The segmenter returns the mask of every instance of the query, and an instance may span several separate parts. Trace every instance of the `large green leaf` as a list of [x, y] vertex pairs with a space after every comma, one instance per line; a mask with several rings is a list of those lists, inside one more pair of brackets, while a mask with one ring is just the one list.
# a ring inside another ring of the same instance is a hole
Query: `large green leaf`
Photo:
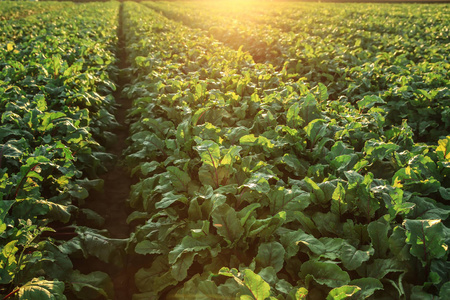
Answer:
[[315, 98], [313, 94], [309, 93], [303, 98], [303, 102], [301, 104], [301, 110], [300, 114], [302, 118], [306, 123], [307, 124], [316, 119], [320, 118], [321, 114], [321, 111]]
[[174, 247], [172, 251], [171, 250], [168, 257], [170, 265], [171, 264], [173, 264], [180, 258], [182, 254], [191, 252], [196, 253], [203, 250], [210, 249], [212, 249], [210, 245], [206, 243], [207, 239], [199, 240], [195, 239], [188, 235], [182, 239], [181, 243]]
[[288, 222], [294, 220], [294, 211], [302, 211], [309, 206], [310, 202], [310, 196], [308, 192], [303, 191], [299, 188], [294, 186], [292, 189], [286, 189], [282, 187], [279, 187], [268, 194], [270, 211], [271, 214], [274, 215], [281, 211], [286, 211], [287, 217]]
[[171, 266], [168, 264], [167, 257], [163, 256], [158, 256], [153, 262], [150, 268], [141, 268], [135, 275], [135, 281], [136, 285], [140, 292], [150, 292], [156, 294], [165, 289], [166, 287], [177, 284], [179, 282], [171, 275]]
[[253, 203], [251, 204], [246, 206], [241, 210], [238, 213], [237, 211], [237, 215], [240, 219], [240, 222], [243, 227], [246, 223], [246, 222], [252, 213], [257, 209], [261, 207], [261, 204], [257, 203]]
[[304, 122], [299, 114], [300, 112], [300, 104], [297, 102], [295, 102], [295, 103], [291, 105], [287, 111], [286, 117], [287, 119], [287, 125], [293, 128], [296, 128], [302, 125]]
[[200, 300], [220, 299], [223, 300], [230, 299], [230, 295], [220, 294], [217, 285], [212, 281], [205, 278], [205, 276], [200, 276], [200, 274], [196, 274], [189, 279], [189, 280], [185, 282], [182, 288], [178, 290], [175, 296], [181, 299], [186, 298]]
[[303, 228], [307, 233], [317, 235], [315, 234], [319, 234], [319, 232], [316, 225], [313, 221], [310, 216], [309, 216], [305, 213], [298, 211], [297, 210], [294, 214], [294, 216], [299, 223], [301, 224], [301, 228]]
[[326, 252], [326, 248], [322, 242], [317, 239], [312, 235], [307, 234], [301, 230], [289, 232], [281, 235], [280, 240], [286, 250], [286, 255], [288, 258], [294, 256], [298, 253], [299, 249], [299, 244], [304, 245], [310, 249], [312, 253], [316, 254], [318, 256]]
[[243, 271], [244, 277], [244, 284], [248, 289], [250, 291], [250, 295], [243, 295], [239, 298], [242, 300], [265, 300], [270, 297], [270, 288], [269, 284], [262, 279], [258, 274], [255, 274], [251, 269], [247, 269]]
[[367, 228], [370, 237], [372, 242], [372, 245], [375, 250], [375, 255], [380, 258], [384, 258], [389, 248], [388, 231], [390, 230], [390, 226], [386, 222], [378, 221], [374, 221], [369, 224]]
[[239, 146], [231, 146], [231, 147], [222, 151], [223, 158], [221, 159], [220, 164], [224, 166], [231, 165], [235, 162], [238, 157], [239, 159], [239, 152], [240, 152], [242, 148]]
[[221, 156], [220, 151], [219, 145], [216, 143], [210, 140], [203, 140], [200, 145], [196, 146], [195, 148], [198, 152], [200, 155], [202, 162], [207, 165], [211, 166], [216, 169], [219, 165]]
[[[161, 139], [155, 134], [150, 132], [142, 131], [131, 136], [131, 138], [134, 142], [138, 142], [143, 144], [146, 148], [146, 152], [155, 151], [165, 153], [165, 142]], [[147, 156], [143, 155], [139, 158], [145, 159], [146, 157]]]
[[[159, 163], [157, 161], [154, 161], [150, 162], [146, 162], [139, 165], [140, 170], [143, 175], [146, 176], [155, 170], [159, 167]], [[130, 174], [133, 176], [134, 174], [135, 173]]]
[[319, 97], [319, 101], [324, 101], [328, 100], [328, 96], [329, 97], [327, 86], [320, 82], [319, 81], [317, 88], [318, 95]]
[[189, 174], [183, 171], [178, 168], [173, 166], [170, 166], [166, 168], [169, 173], [169, 176], [173, 186], [177, 191], [188, 191], [188, 186], [191, 180], [191, 178]]
[[286, 169], [289, 171], [294, 173], [295, 175], [303, 177], [307, 174], [307, 168], [309, 164], [306, 160], [300, 160], [297, 156], [292, 154], [287, 153], [283, 155], [282, 162], [284, 162], [288, 168]]
[[163, 194], [161, 200], [156, 203], [155, 204], [155, 208], [160, 209], [168, 208], [168, 207], [177, 202], [184, 203], [185, 205], [188, 201], [188, 199], [182, 194], [175, 194], [172, 190], [168, 192]]
[[383, 99], [378, 96], [374, 95], [365, 95], [363, 99], [357, 102], [358, 107], [360, 110], [363, 109], [368, 109], [372, 107], [376, 104], [384, 104], [386, 103]]
[[357, 292], [361, 290], [361, 288], [357, 286], [351, 285], [345, 285], [340, 287], [332, 289], [329, 293], [326, 299], [327, 300], [339, 300], [352, 298]]
[[243, 186], [256, 191], [263, 194], [267, 194], [271, 189], [270, 185], [268, 181], [270, 179], [276, 176], [262, 172], [253, 172], [250, 178], [244, 182]]
[[311, 121], [304, 129], [310, 142], [314, 145], [321, 139], [326, 135], [327, 124], [326, 120], [322, 119], [316, 119], [312, 121]]
[[365, 261], [368, 261], [373, 254], [375, 250], [371, 247], [365, 247], [370, 249], [365, 250], [359, 250], [357, 249], [353, 246], [348, 243], [344, 243], [344, 244], [341, 249], [341, 259], [345, 268], [349, 270], [354, 270], [361, 266]]
[[405, 220], [404, 225], [407, 230], [406, 236], [407, 236], [406, 242], [411, 245], [410, 253], [421, 260], [424, 266], [429, 263], [433, 259], [443, 258], [447, 253], [448, 245], [445, 244], [445, 240], [446, 234], [441, 220]]
[[333, 263], [322, 262], [309, 260], [301, 265], [300, 273], [300, 277], [303, 278], [308, 282], [312, 279], [316, 281], [317, 283], [325, 285], [332, 288], [336, 288], [347, 284], [351, 281], [348, 273], [344, 271], [337, 265]]
[[81, 299], [97, 299], [100, 297], [113, 298], [114, 292], [113, 284], [108, 274], [98, 271], [93, 272], [85, 275], [80, 273], [77, 269], [71, 275], [69, 282], [71, 284], [71, 288], [77, 297]]
[[112, 263], [116, 265], [122, 265], [123, 261], [124, 250], [128, 239], [114, 239], [106, 237], [99, 232], [85, 227], [79, 226], [76, 230], [78, 236], [60, 245], [59, 248], [64, 254], [71, 254], [79, 251], [83, 253], [84, 257], [94, 256], [105, 262]]
[[272, 141], [266, 137], [261, 135], [262, 136], [255, 137], [254, 133], [246, 136], [241, 137], [239, 141], [241, 145], [246, 146], [255, 146], [257, 145], [270, 152], [270, 150], [274, 148], [274, 145]]
[[398, 227], [394, 227], [393, 232], [389, 238], [389, 248], [392, 252], [393, 253], [395, 258], [400, 261], [406, 261], [411, 259], [411, 255], [409, 252], [410, 246], [405, 242], [406, 240], [406, 230], [401, 226], [396, 226]]
[[199, 253], [191, 252], [185, 252], [179, 256], [175, 262], [172, 266], [171, 273], [174, 278], [178, 281], [182, 281], [183, 280], [187, 277], [187, 272], [193, 263], [195, 256]]
[[375, 291], [379, 290], [383, 290], [383, 285], [380, 280], [373, 278], [357, 278], [359, 279], [352, 280], [349, 284], [351, 285], [360, 287], [361, 289], [358, 293], [358, 297], [362, 299], [365, 299], [372, 295]]
[[345, 243], [345, 240], [341, 238], [333, 238], [323, 237], [318, 240], [323, 244], [323, 248], [325, 249], [325, 252], [321, 254], [321, 256], [330, 260], [336, 260], [340, 258], [341, 256], [341, 249]]
[[[423, 286], [413, 286], [411, 290], [411, 295], [410, 299], [413, 300], [433, 300], [435, 299], [435, 295], [429, 293], [424, 291], [423, 288]], [[441, 300], [441, 298], [438, 299]]]
[[450, 136], [448, 136], [444, 139], [440, 139], [438, 142], [438, 147], [436, 148], [436, 152], [440, 160], [445, 163], [446, 166], [449, 166], [450, 160]]
[[304, 181], [308, 188], [311, 194], [312, 202], [315, 203], [325, 203], [327, 199], [326, 198], [324, 193], [317, 183], [312, 180], [311, 178], [305, 176]]
[[277, 242], [272, 242], [268, 243], [261, 243], [258, 249], [258, 253], [255, 259], [258, 264], [262, 267], [273, 267], [277, 273], [283, 268], [284, 262], [285, 251], [284, 246]]
[[38, 246], [39, 251], [35, 251], [31, 257], [24, 256], [26, 259], [26, 263], [24, 271], [28, 275], [39, 273], [41, 274], [45, 274], [47, 278], [56, 279], [63, 281], [67, 281], [71, 275], [73, 267], [73, 265], [69, 257], [65, 254], [60, 251], [57, 246], [53, 244], [49, 241], [41, 241]]
[[9, 200], [1, 200], [1, 196], [0, 198], [0, 234], [1, 234], [5, 231], [7, 227], [6, 223], [4, 223], [4, 221], [6, 218], [6, 216], [11, 208], [15, 201]]
[[13, 240], [3, 246], [1, 250], [0, 262], [1, 266], [0, 273], [0, 284], [7, 284], [11, 282], [16, 275], [17, 259], [16, 254], [20, 249], [15, 245], [20, 241], [16, 240]]
[[334, 192], [333, 192], [331, 204], [331, 211], [335, 214], [342, 216], [342, 214], [346, 213], [348, 209], [348, 205], [346, 201], [345, 200], [346, 191], [343, 185], [339, 182], [338, 183]]
[[213, 223], [214, 227], [216, 227], [217, 233], [224, 238], [229, 245], [233, 244], [238, 241], [245, 231], [237, 215], [236, 211], [227, 204], [222, 204], [214, 209], [212, 213]]
[[423, 197], [419, 197], [415, 196], [410, 199], [410, 203], [414, 205], [413, 209], [408, 215], [408, 219], [418, 219], [425, 220], [429, 219], [434, 220], [442, 219], [443, 220], [447, 219], [450, 214], [450, 209], [445, 209], [432, 199]]
[[157, 241], [154, 241], [144, 240], [136, 244], [135, 248], [135, 252], [139, 254], [145, 255], [148, 254], [164, 254], [168, 252], [167, 248], [164, 244]]
[[402, 262], [398, 260], [392, 259], [376, 259], [372, 262], [374, 263], [367, 264], [367, 268], [368, 272], [366, 276], [381, 280], [382, 279], [389, 273], [397, 272], [401, 273], [405, 272], [407, 266]]
[[370, 140], [365, 143], [364, 150], [365, 154], [366, 152], [366, 158], [371, 162], [377, 161], [378, 160], [380, 161], [386, 158], [389, 158], [393, 153], [393, 152], [398, 150], [399, 146], [393, 143], [387, 143], [379, 141], [374, 140]]
[[337, 141], [331, 148], [330, 152], [328, 153], [326, 157], [327, 161], [331, 163], [334, 159], [343, 155], [349, 155], [354, 153], [354, 150], [348, 147], [348, 145], [341, 141]]
[[449, 300], [450, 298], [450, 282], [445, 282], [441, 287], [439, 294], [440, 300]]
[[69, 222], [70, 218], [72, 217], [72, 213], [76, 211], [77, 209], [75, 206], [71, 205], [63, 205], [44, 200], [39, 200], [35, 202], [43, 206], [48, 206], [49, 210], [47, 214], [48, 217], [56, 221], [59, 221], [65, 223]]
[[48, 281], [41, 278], [35, 278], [18, 289], [18, 298], [21, 300], [32, 300], [36, 299], [43, 300], [64, 300], [67, 298], [63, 295], [65, 287], [64, 282], [56, 280], [52, 281]]
[[246, 224], [246, 229], [248, 233], [247, 237], [258, 237], [264, 239], [269, 239], [274, 233], [274, 232], [284, 224], [286, 220], [286, 212], [281, 212], [277, 214], [277, 215], [263, 219], [256, 219], [255, 217], [251, 217], [249, 221]]

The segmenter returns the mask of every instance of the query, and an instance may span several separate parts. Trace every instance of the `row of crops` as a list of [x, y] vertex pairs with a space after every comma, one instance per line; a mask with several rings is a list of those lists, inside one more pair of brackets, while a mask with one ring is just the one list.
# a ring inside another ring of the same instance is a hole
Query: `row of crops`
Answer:
[[[365, 4], [348, 6], [334, 5], [319, 6], [312, 4], [289, 4], [274, 10], [265, 6], [223, 9], [223, 6], [210, 4], [207, 11], [199, 12], [195, 4], [152, 2], [146, 4], [170, 17], [206, 31], [217, 39], [236, 49], [242, 46], [244, 50], [249, 51], [257, 62], [270, 63], [278, 70], [283, 70], [292, 78], [297, 79], [303, 77], [313, 85], [320, 82], [327, 85], [332, 100], [346, 95], [353, 104], [366, 95], [377, 94], [386, 101], [387, 119], [388, 124], [401, 124], [403, 118], [408, 118], [409, 124], [420, 141], [435, 141], [441, 136], [445, 136], [449, 130], [449, 109], [448, 68], [449, 39], [448, 6], [437, 13], [435, 6], [417, 5], [390, 7], [388, 12], [385, 7]], [[273, 12], [264, 14], [264, 9]]]
[[1, 5], [2, 16], [12, 16], [0, 22], [0, 110], [1, 114], [0, 149], [0, 299], [64, 299], [68, 298], [94, 299], [99, 295], [107, 295], [112, 293], [111, 281], [106, 273], [98, 272], [83, 274], [73, 268], [72, 259], [93, 256], [112, 263], [119, 254], [119, 248], [113, 246], [124, 242], [107, 238], [104, 231], [91, 228], [102, 223], [103, 218], [95, 212], [82, 207], [90, 189], [101, 188], [102, 182], [97, 175], [112, 158], [103, 147], [112, 136], [107, 132], [116, 125], [113, 114], [114, 98], [110, 95], [114, 89], [116, 34], [119, 3], [79, 5], [46, 2], [41, 4], [19, 3]]
[[[133, 80], [124, 93], [132, 100], [130, 148], [126, 151], [127, 163], [140, 181], [132, 189], [130, 204], [135, 209], [128, 221], [139, 224], [131, 237], [128, 250], [148, 257], [148, 264], [137, 272], [135, 279], [140, 293], [134, 298], [255, 299], [336, 299], [373, 297], [377, 299], [432, 299], [434, 295], [449, 297], [448, 228], [444, 223], [448, 216], [450, 137], [446, 137], [448, 101], [448, 36], [441, 33], [448, 31], [448, 8], [432, 18], [430, 12], [438, 7], [419, 7], [422, 14], [415, 12], [415, 24], [407, 24], [414, 7], [405, 12], [402, 6], [396, 7], [391, 19], [404, 22], [400, 30], [385, 19], [386, 10], [370, 8], [375, 17], [370, 20], [354, 17], [368, 11], [360, 6], [340, 7], [346, 16], [311, 4], [305, 11], [292, 12], [292, 4], [274, 16], [240, 7], [241, 16], [214, 5], [178, 2], [146, 2], [147, 11], [137, 4], [126, 4], [125, 29]], [[156, 11], [183, 23], [170, 21]], [[416, 19], [422, 15], [424, 25]], [[428, 143], [417, 143], [418, 137]]]
[[2, 1], [1, 6], [1, 10], [0, 21], [1, 21], [26, 17], [38, 13], [42, 13], [48, 11], [54, 11], [62, 9], [74, 5], [70, 2], [43, 2], [35, 3], [31, 5], [26, 2], [18, 2]]
[[[449, 74], [449, 5], [332, 5], [289, 3], [231, 6], [202, 2], [117, 2], [99, 4], [21, 3], [1, 6], [0, 71], [0, 295], [5, 299], [82, 299], [113, 298], [113, 287], [108, 274], [98, 271], [86, 274], [74, 269], [72, 260], [91, 257], [120, 267], [124, 263], [123, 252], [129, 254], [135, 292], [132, 299], [436, 299], [448, 299], [450, 292], [448, 255], [450, 200]], [[136, 182], [127, 201], [133, 211], [127, 219], [133, 232], [128, 239], [109, 238], [99, 213], [82, 207], [92, 189], [103, 188], [98, 176], [114, 158], [104, 150], [114, 139], [111, 129], [115, 127], [113, 90], [119, 73], [129, 78], [121, 94], [133, 103], [128, 116], [130, 127], [129, 143], [122, 159]], [[117, 71], [117, 28], [120, 17], [129, 68]]]

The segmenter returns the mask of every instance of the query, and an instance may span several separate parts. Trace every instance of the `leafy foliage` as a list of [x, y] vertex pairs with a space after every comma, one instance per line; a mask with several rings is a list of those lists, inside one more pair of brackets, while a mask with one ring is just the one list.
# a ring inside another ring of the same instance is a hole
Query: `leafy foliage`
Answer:
[[[139, 222], [127, 248], [154, 261], [150, 266], [139, 270], [135, 276], [139, 293], [136, 298], [170, 296], [182, 298], [302, 299], [390, 298], [408, 297], [419, 290], [436, 295], [438, 290], [445, 288], [447, 251], [447, 205], [448, 171], [445, 139], [427, 144], [416, 143], [417, 127], [408, 120], [397, 122], [387, 109], [394, 103], [370, 87], [355, 95], [353, 85], [344, 78], [360, 66], [375, 62], [358, 54], [361, 44], [338, 48], [340, 57], [331, 60], [331, 34], [313, 27], [311, 34], [288, 32], [297, 20], [272, 16], [251, 17], [242, 10], [232, 12], [248, 16], [248, 21], [232, 16], [210, 4], [206, 5], [207, 14], [195, 9], [195, 3], [148, 2], [144, 5], [185, 23], [186, 27], [138, 4], [126, 3], [124, 7], [131, 84], [123, 92], [135, 102], [130, 114], [132, 143], [126, 152], [130, 167], [140, 181], [133, 187], [130, 202], [136, 212], [128, 218]], [[210, 36], [232, 46], [235, 51], [216, 42]], [[343, 37], [338, 43], [354, 43], [353, 36], [347, 40]], [[308, 38], [312, 33], [318, 35], [317, 41]], [[415, 112], [411, 109], [407, 114], [414, 118]]]
[[[82, 206], [91, 189], [101, 189], [103, 182], [96, 176], [113, 157], [105, 152], [105, 138], [113, 135], [107, 131], [116, 125], [113, 113], [115, 103], [111, 94], [115, 87], [112, 81], [114, 74], [116, 32], [118, 3], [110, 3], [103, 6], [95, 4], [77, 5], [66, 3], [6, 3], [1, 6], [2, 15], [0, 45], [0, 115], [0, 293], [2, 299], [66, 299], [65, 295], [83, 299], [95, 299], [100, 295], [105, 298], [111, 297], [111, 283], [108, 275], [103, 273], [81, 274], [74, 270], [69, 256], [77, 250], [83, 251], [86, 256], [99, 256], [105, 261], [111, 262], [121, 255], [111, 255], [124, 247], [124, 241], [114, 243], [106, 237], [104, 232], [87, 234], [88, 229], [76, 226], [76, 221], [81, 214], [88, 213]], [[100, 17], [96, 10], [101, 8], [103, 12]], [[94, 243], [103, 240], [100, 246]]]

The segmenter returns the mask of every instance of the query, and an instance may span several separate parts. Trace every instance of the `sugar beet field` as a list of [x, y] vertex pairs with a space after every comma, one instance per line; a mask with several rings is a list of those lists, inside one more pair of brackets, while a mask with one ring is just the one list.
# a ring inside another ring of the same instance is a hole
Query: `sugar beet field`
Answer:
[[240, 299], [245, 300], [450, 299], [450, 74], [450, 4], [398, 4], [216, 1], [190, 2], [1, 2], [0, 14], [0, 299], [42, 300], [59, 299]]

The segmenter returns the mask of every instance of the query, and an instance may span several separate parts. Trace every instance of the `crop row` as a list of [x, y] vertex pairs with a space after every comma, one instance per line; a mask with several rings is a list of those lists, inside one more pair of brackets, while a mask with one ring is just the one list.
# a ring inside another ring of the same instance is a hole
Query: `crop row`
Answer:
[[[0, 148], [0, 294], [2, 299], [66, 299], [66, 295], [83, 299], [93, 299], [99, 296], [112, 296], [111, 283], [107, 274], [100, 272], [85, 274], [73, 269], [71, 258], [94, 256], [111, 263], [118, 251], [114, 246], [123, 242], [106, 238], [105, 232], [76, 224], [102, 225], [102, 216], [82, 207], [90, 189], [102, 187], [102, 181], [96, 176], [112, 158], [105, 150], [104, 146], [113, 136], [108, 131], [116, 124], [113, 112], [115, 103], [111, 93], [114, 89], [115, 58], [118, 3], [65, 5], [65, 9], [0, 22], [0, 111], [1, 115]], [[48, 6], [44, 5], [29, 6], [32, 10]], [[57, 7], [53, 2], [48, 7]]]
[[29, 3], [16, 1], [2, 1], [0, 9], [0, 21], [4, 21], [6, 20], [26, 17], [35, 14], [64, 9], [74, 4], [65, 2], [55, 2], [51, 1], [35, 3], [31, 5]]
[[[372, 5], [357, 6], [336, 4], [332, 6], [333, 12], [324, 6], [311, 4], [302, 6], [290, 4], [279, 11], [279, 16], [262, 12], [252, 17], [253, 10], [242, 8], [228, 11], [219, 4], [205, 4], [200, 11], [194, 2], [189, 4], [158, 2], [148, 2], [146, 5], [161, 11], [168, 17], [182, 21], [185, 25], [206, 30], [217, 39], [236, 49], [242, 46], [244, 51], [248, 51], [257, 62], [273, 64], [278, 70], [282, 70], [295, 79], [303, 77], [313, 86], [320, 82], [326, 85], [332, 99], [345, 95], [354, 104], [366, 95], [377, 94], [387, 103], [381, 107], [387, 111], [387, 124], [400, 125], [407, 118], [416, 138], [426, 142], [435, 143], [450, 130], [448, 116], [450, 111], [449, 94], [448, 56], [449, 46], [448, 32], [450, 24], [448, 6], [400, 6], [379, 7]], [[239, 17], [232, 17], [236, 10], [240, 12]]]
[[383, 101], [378, 95], [368, 93], [353, 104], [344, 97], [330, 97], [327, 87], [320, 83], [311, 88], [302, 80], [294, 80], [286, 70], [255, 62], [245, 52], [232, 50], [212, 39], [206, 32], [185, 27], [135, 3], [125, 3], [124, 17], [127, 51], [129, 55], [131, 84], [124, 92], [132, 100], [130, 146], [126, 152], [128, 164], [140, 181], [131, 189], [130, 204], [136, 211], [127, 220], [137, 226], [129, 241], [128, 251], [145, 256], [149, 262], [134, 276], [140, 293], [133, 299], [163, 298], [228, 299], [240, 296], [250, 299], [304, 299], [338, 299], [350, 295], [363, 299], [367, 297], [424, 299], [448, 293], [448, 227], [442, 222], [448, 218], [450, 143], [450, 137], [441, 139], [438, 146], [414, 143], [413, 131], [406, 121], [398, 126], [388, 126]]

